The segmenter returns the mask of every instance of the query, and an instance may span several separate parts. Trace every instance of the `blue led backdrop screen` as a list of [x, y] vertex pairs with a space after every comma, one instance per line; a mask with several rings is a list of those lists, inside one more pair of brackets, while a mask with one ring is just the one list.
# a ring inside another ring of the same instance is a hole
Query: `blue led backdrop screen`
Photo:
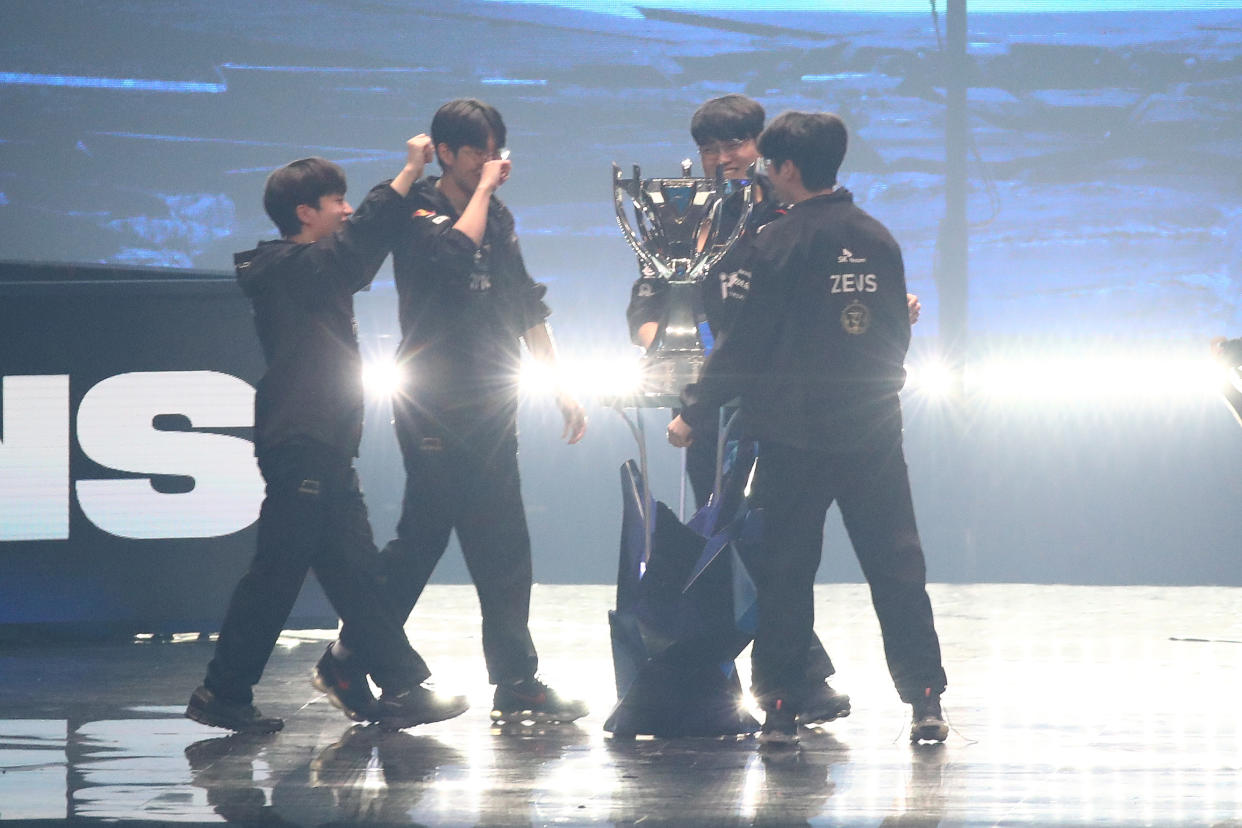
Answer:
[[[608, 359], [631, 354], [623, 313], [637, 268], [612, 216], [609, 165], [640, 163], [646, 175], [674, 175], [682, 158], [699, 159], [687, 127], [694, 109], [707, 98], [737, 91], [759, 99], [771, 117], [786, 109], [835, 110], [852, 131], [841, 180], [904, 246], [909, 288], [923, 300], [910, 360], [936, 352], [941, 331], [936, 267], [945, 203], [945, 2], [628, 3], [381, 0], [374, 2], [4, 2], [0, 2], [0, 257], [8, 261], [94, 263], [228, 276], [232, 253], [275, 234], [260, 205], [268, 171], [299, 156], [324, 155], [346, 168], [353, 200], [400, 168], [405, 138], [428, 129], [435, 108], [454, 97], [480, 97], [498, 106], [508, 125], [514, 175], [499, 194], [514, 211], [528, 269], [546, 285], [559, 344], [566, 359]], [[1212, 335], [1242, 335], [1242, 10], [1239, 3], [993, 2], [968, 5], [969, 342], [972, 349], [1013, 348], [1075, 360], [1106, 348], [1140, 365], [1164, 355], [1198, 354]], [[1186, 398], [1156, 390], [1144, 406], [1037, 400], [974, 408], [964, 429], [955, 414], [911, 394], [907, 400], [907, 454], [932, 580], [1242, 584], [1235, 503], [1242, 492], [1242, 433], [1211, 394]], [[558, 415], [547, 399], [531, 399], [521, 413], [524, 491], [534, 539], [537, 581], [612, 581], [620, 521], [617, 468], [636, 450], [617, 414], [594, 403], [585, 445], [560, 445]], [[359, 465], [379, 543], [386, 541], [399, 514], [402, 473], [385, 406], [374, 406]], [[363, 349], [381, 358], [396, 345], [395, 295], [387, 266], [357, 305]], [[654, 484], [661, 499], [677, 499], [678, 458], [663, 442], [664, 412], [648, 413]], [[821, 578], [855, 580], [860, 576], [836, 517], [830, 520]], [[51, 360], [35, 371], [0, 353], [0, 375], [73, 375], [79, 368]], [[460, 559], [450, 553], [437, 577], [464, 580]], [[63, 337], [91, 335], [84, 323], [75, 331], [45, 329], [47, 349]]]
[[[0, 246], [5, 258], [227, 269], [231, 251], [271, 234], [258, 197], [267, 171], [295, 157], [321, 153], [345, 165], [357, 194], [395, 169], [402, 140], [427, 127], [434, 108], [452, 97], [477, 95], [506, 114], [516, 172], [503, 194], [515, 209], [528, 256], [544, 279], [556, 282], [560, 329], [606, 331], [618, 327], [604, 302], [569, 306], [582, 292], [622, 294], [633, 268], [607, 205], [607, 164], [638, 162], [655, 174], [694, 154], [688, 118], [703, 99], [740, 91], [758, 98], [772, 115], [789, 108], [836, 110], [854, 133], [843, 179], [866, 207], [892, 226], [906, 249], [912, 288], [934, 306], [931, 262], [943, 191], [944, 95], [936, 26], [930, 13], [866, 14], [843, 12], [714, 10], [707, 3], [653, 8], [607, 3], [526, 4], [477, 2], [225, 3], [4, 3], [5, 32], [0, 57]], [[1112, 12], [970, 13], [971, 130], [981, 163], [972, 168], [972, 330], [1167, 333], [1233, 323], [1239, 238], [1239, 100], [1242, 13], [1235, 9], [1144, 12], [1136, 2]], [[934, 335], [934, 312], [919, 333]]]

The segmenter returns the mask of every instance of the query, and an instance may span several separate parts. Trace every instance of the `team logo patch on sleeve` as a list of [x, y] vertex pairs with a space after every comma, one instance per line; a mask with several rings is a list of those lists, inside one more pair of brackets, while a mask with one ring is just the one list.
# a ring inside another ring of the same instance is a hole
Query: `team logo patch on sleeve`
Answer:
[[841, 326], [846, 333], [852, 335], [861, 335], [868, 330], [870, 322], [870, 310], [863, 304], [856, 300], [845, 307], [841, 315]]

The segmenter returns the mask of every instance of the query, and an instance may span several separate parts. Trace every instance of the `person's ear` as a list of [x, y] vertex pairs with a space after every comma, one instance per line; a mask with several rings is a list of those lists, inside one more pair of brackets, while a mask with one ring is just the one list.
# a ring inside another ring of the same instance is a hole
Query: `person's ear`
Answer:
[[309, 204], [299, 204], [295, 209], [295, 213], [300, 223], [305, 226], [311, 224], [318, 212], [317, 208]]
[[442, 142], [436, 145], [436, 150], [437, 160], [442, 167], [455, 165], [455, 153], [446, 142]]

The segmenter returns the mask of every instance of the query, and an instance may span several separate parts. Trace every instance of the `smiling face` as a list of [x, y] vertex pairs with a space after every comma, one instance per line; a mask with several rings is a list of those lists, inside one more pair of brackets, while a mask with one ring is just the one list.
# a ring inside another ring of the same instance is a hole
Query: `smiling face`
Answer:
[[297, 215], [302, 224], [302, 231], [300, 235], [303, 240], [312, 242], [327, 237], [341, 228], [346, 220], [354, 212], [342, 193], [319, 196], [318, 205], [302, 204], [297, 206]]
[[699, 145], [699, 149], [705, 176], [714, 177], [718, 166], [723, 167], [724, 177], [731, 179], [742, 179], [747, 177], [747, 171], [750, 166], [760, 155], [754, 138], [746, 139], [731, 139], [710, 141]]

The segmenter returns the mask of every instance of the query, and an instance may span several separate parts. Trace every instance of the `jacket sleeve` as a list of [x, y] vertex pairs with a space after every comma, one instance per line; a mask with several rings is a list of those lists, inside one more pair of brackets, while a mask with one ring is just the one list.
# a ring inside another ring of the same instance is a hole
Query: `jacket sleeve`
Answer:
[[519, 334], [543, 323], [550, 315], [551, 311], [543, 299], [547, 290], [545, 285], [534, 280], [527, 272], [511, 217], [507, 217], [507, 221], [501, 228], [505, 234], [506, 256], [506, 268], [511, 281], [510, 288], [513, 300], [512, 309]]
[[391, 248], [399, 229], [404, 212], [402, 197], [384, 181], [369, 192], [353, 215], [333, 234], [310, 244], [301, 245], [292, 254], [293, 276], [288, 287], [292, 292], [312, 296], [340, 293], [354, 293], [369, 285]]
[[768, 362], [778, 337], [783, 305], [782, 262], [757, 250], [750, 263], [750, 292], [740, 309], [736, 321], [717, 344], [704, 365], [698, 381], [687, 386], [682, 395], [682, 418], [694, 429], [700, 429], [715, 415], [718, 408], [743, 393], [752, 386]]
[[630, 300], [626, 310], [626, 315], [631, 341], [635, 344], [641, 344], [638, 339], [638, 330], [645, 324], [661, 321], [667, 308], [668, 296], [668, 282], [642, 267], [639, 278], [632, 284]]

